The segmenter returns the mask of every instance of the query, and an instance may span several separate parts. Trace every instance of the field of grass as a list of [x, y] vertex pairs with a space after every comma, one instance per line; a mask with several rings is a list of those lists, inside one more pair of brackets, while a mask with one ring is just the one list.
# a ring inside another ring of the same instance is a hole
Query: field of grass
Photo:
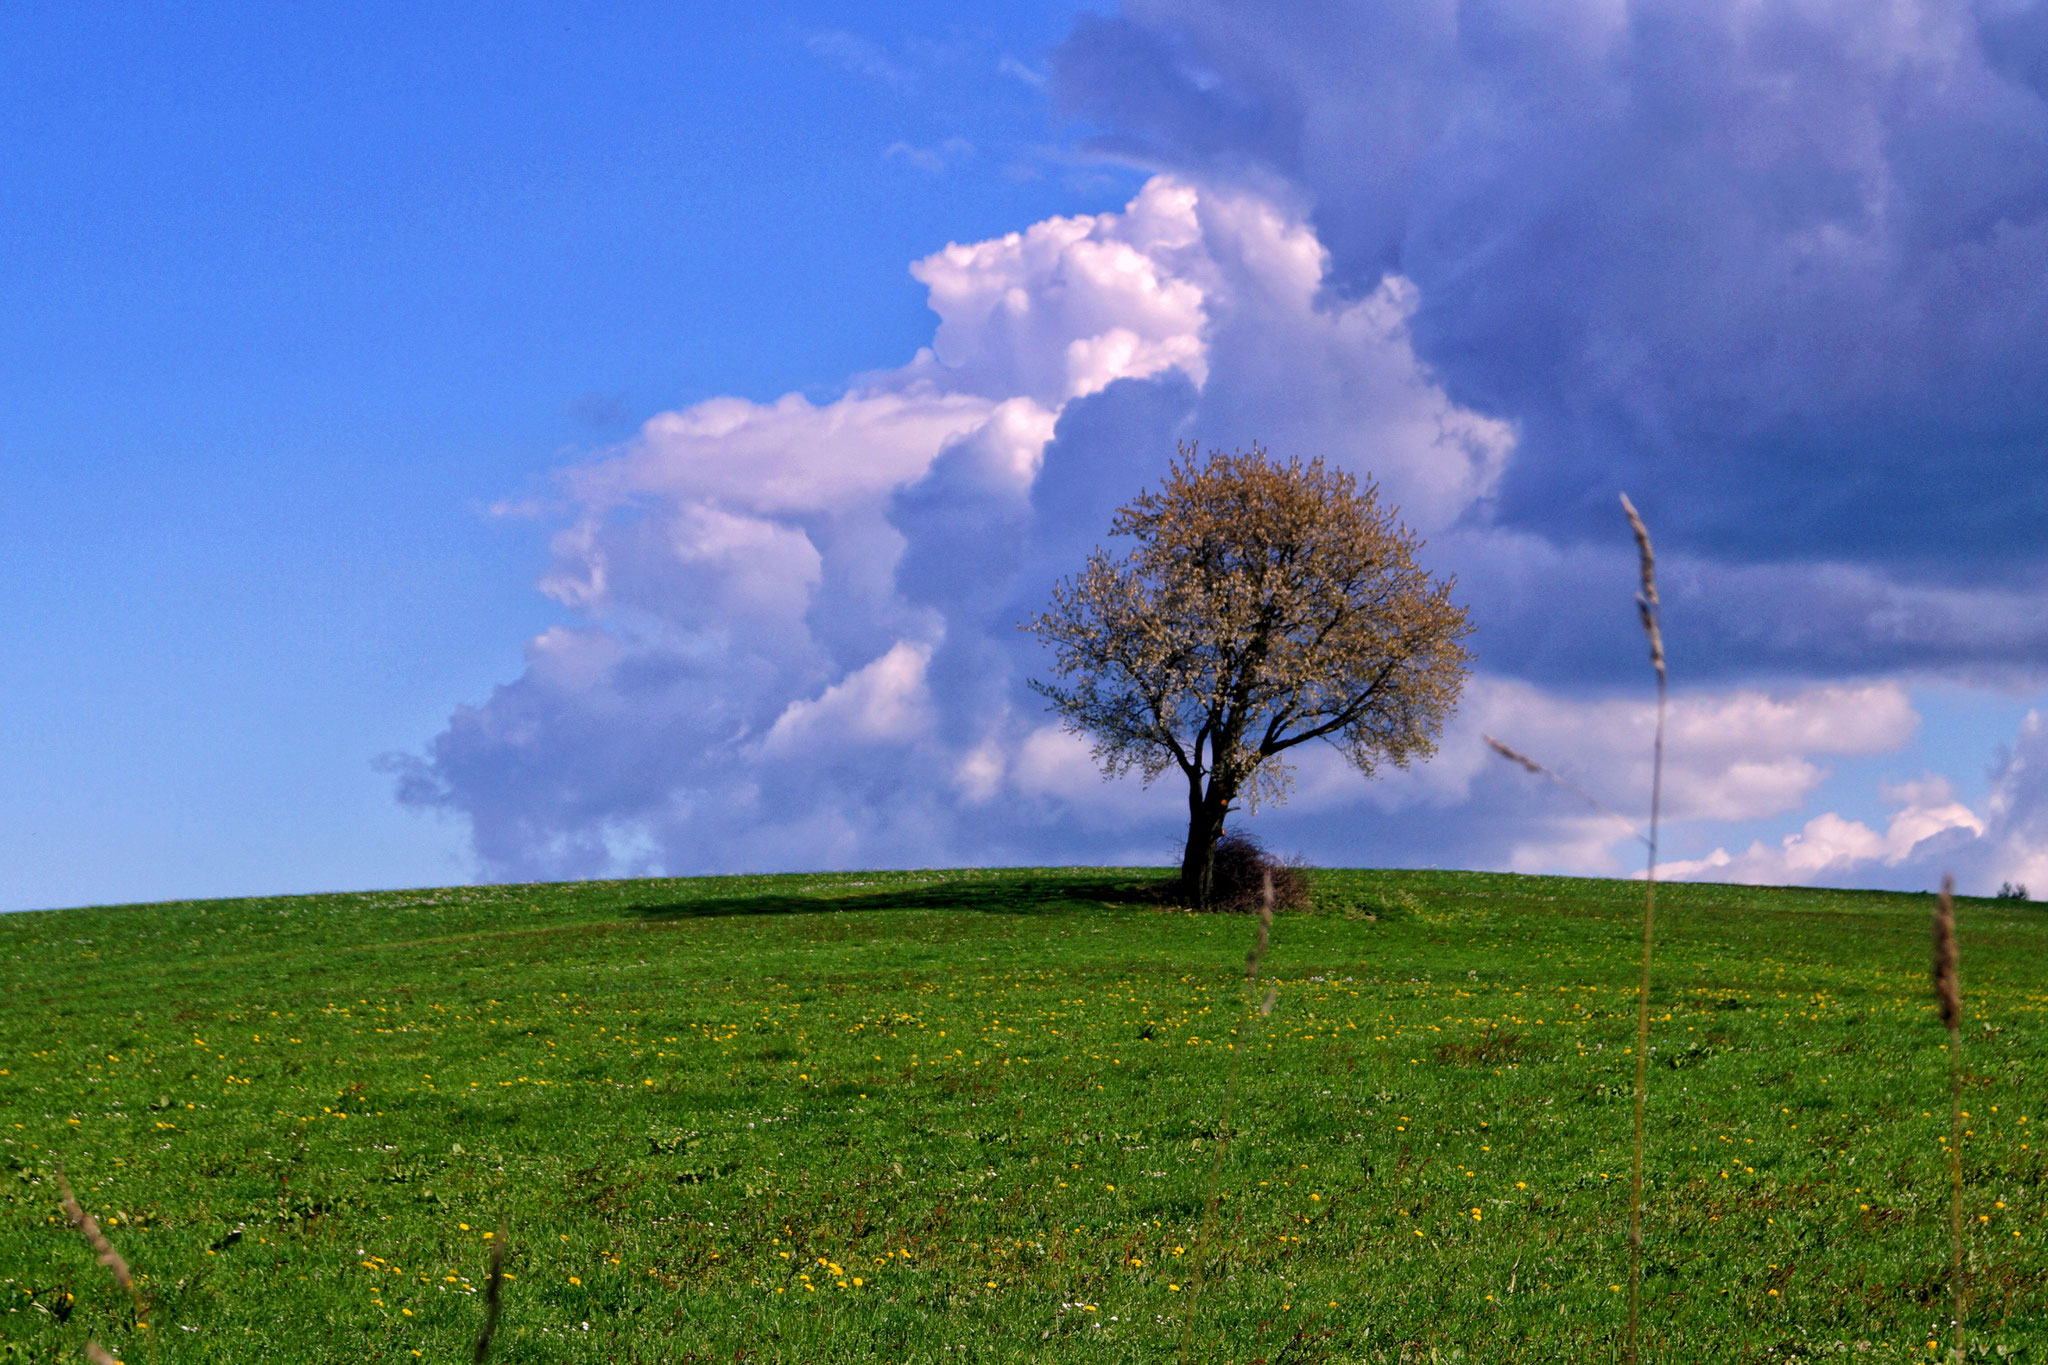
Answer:
[[[239, 1362], [467, 1361], [492, 1236], [512, 1244], [498, 1361], [1155, 1361], [1173, 1358], [1191, 1305], [1195, 1359], [1253, 1362], [1613, 1360], [1623, 1316], [1638, 886], [1454, 873], [1318, 873], [1316, 913], [1281, 916], [1266, 969], [1280, 991], [1269, 1020], [1248, 1013], [1240, 979], [1252, 924], [1158, 909], [1151, 871], [1085, 870], [828, 875], [476, 888], [50, 912], [0, 917], [0, 1359], [81, 1360], [88, 1332], [130, 1361]], [[1946, 1053], [1927, 990], [1928, 897], [1677, 885], [1662, 896], [1649, 1128], [1645, 1358], [1665, 1361], [1934, 1358], [1948, 1295]], [[1959, 909], [1968, 1018], [1965, 1170], [1974, 1342], [2048, 1350], [2048, 1020], [2048, 910], [1968, 900]], [[59, 1211], [52, 1172], [59, 1158], [155, 1302], [147, 1333]], [[1221, 1160], [1212, 1262], [1198, 1302], [1196, 1259], [1229, 1073], [1241, 1063], [1241, 1094]]]

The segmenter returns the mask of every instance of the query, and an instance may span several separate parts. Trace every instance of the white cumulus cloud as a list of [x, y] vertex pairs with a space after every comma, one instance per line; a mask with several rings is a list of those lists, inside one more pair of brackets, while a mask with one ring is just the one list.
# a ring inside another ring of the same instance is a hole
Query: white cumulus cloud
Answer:
[[1161, 176], [1120, 212], [1055, 218], [991, 240], [951, 245], [912, 266], [939, 318], [931, 344], [899, 367], [858, 377], [836, 399], [719, 397], [647, 419], [634, 438], [566, 468], [552, 496], [518, 510], [554, 523], [544, 590], [574, 618], [533, 643], [526, 673], [455, 716], [427, 753], [403, 763], [405, 799], [465, 815], [487, 872], [516, 876], [594, 870], [629, 849], [631, 865], [680, 871], [803, 850], [836, 861], [1051, 856], [1053, 846], [1152, 829], [1170, 845], [1175, 794], [1099, 779], [1084, 742], [1053, 727], [1023, 681], [1042, 661], [1016, 627], [1107, 528], [1108, 512], [1158, 475], [1182, 438], [1220, 446], [1263, 440], [1281, 453], [1319, 454], [1372, 477], [1424, 527], [1449, 523], [1483, 501], [1513, 447], [1513, 431], [1451, 404], [1416, 361], [1406, 330], [1414, 292], [1395, 276], [1358, 301], [1326, 293], [1327, 256], [1298, 212], [1244, 192], [1220, 193]]
[[803, 757], [822, 749], [851, 744], [874, 744], [915, 740], [931, 728], [931, 704], [924, 675], [931, 647], [902, 640], [869, 665], [856, 670], [814, 699], [793, 700], [776, 720], [762, 742], [762, 750], [771, 755]]
[[1660, 866], [1659, 875], [1674, 879], [1698, 879], [1777, 885], [1810, 883], [1829, 877], [1850, 877], [1874, 864], [1893, 869], [1907, 862], [1926, 841], [1957, 831], [1980, 836], [1985, 828], [1982, 818], [1954, 798], [1946, 779], [1931, 777], [1914, 783], [1891, 785], [1883, 789], [1896, 808], [1883, 832], [1833, 812], [1824, 812], [1772, 845], [1758, 840], [1737, 856], [1720, 847], [1701, 859], [1674, 861]]

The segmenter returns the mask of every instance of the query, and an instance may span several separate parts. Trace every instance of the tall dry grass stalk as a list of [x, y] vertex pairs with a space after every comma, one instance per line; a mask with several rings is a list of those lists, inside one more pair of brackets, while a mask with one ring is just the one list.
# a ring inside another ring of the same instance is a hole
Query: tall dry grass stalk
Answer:
[[1961, 1033], [1962, 1005], [1953, 902], [1953, 879], [1945, 875], [1936, 901], [1933, 922], [1932, 982], [1943, 1024], [1948, 1034], [1948, 1051], [1951, 1130], [1949, 1143], [1950, 1173], [1950, 1231], [1952, 1266], [1953, 1359], [1965, 1359], [1965, 1299], [1962, 1195], [1962, 1109], [1963, 1082]]
[[1269, 982], [1263, 998], [1256, 1003], [1258, 977], [1270, 943], [1275, 897], [1270, 872], [1264, 878], [1254, 943], [1247, 956], [1245, 972], [1245, 1005], [1232, 1054], [1221, 1117], [1212, 1147], [1202, 1223], [1193, 1250], [1193, 1262], [1177, 1358], [1184, 1364], [1191, 1359], [1198, 1306], [1206, 1281], [1207, 1266], [1221, 1200], [1220, 1180], [1223, 1162], [1231, 1135], [1244, 1057], [1254, 1044], [1258, 1028], [1271, 1013], [1277, 1000], [1277, 982]]
[[1581, 787], [1555, 771], [1488, 734], [1482, 734], [1481, 738], [1497, 755], [1523, 768], [1532, 774], [1541, 777], [1570, 792], [1598, 812], [1622, 824], [1639, 841], [1648, 842], [1648, 837], [1632, 820], [1607, 806]]
[[1655, 577], [1655, 555], [1646, 524], [1625, 493], [1620, 500], [1638, 547], [1641, 584], [1637, 605], [1656, 678], [1657, 700], [1650, 810], [1635, 1053], [1629, 1240], [1630, 1250], [1626, 1359], [1632, 1365], [1639, 1359], [1645, 1113], [1658, 835], [1661, 810], [1661, 780], [1668, 702], [1668, 679], [1660, 623], [1660, 606]]
[[1655, 896], [1663, 760], [1668, 706], [1668, 678], [1661, 629], [1654, 551], [1647, 527], [1631, 500], [1624, 493], [1620, 499], [1639, 553], [1640, 589], [1636, 601], [1656, 680], [1656, 709], [1649, 822], [1646, 832], [1552, 770], [1491, 736], [1482, 736], [1497, 755], [1567, 789], [1599, 811], [1626, 825], [1647, 847], [1647, 854], [1635, 1049], [1629, 1225], [1628, 1315], [1625, 1342], [1625, 1360], [1636, 1365], [1640, 1348], [1642, 1229], [1647, 1063], [1654, 936]]
[[[61, 1209], [95, 1252], [99, 1264], [108, 1269], [118, 1287], [130, 1297], [135, 1309], [138, 1330], [148, 1332], [148, 1304], [126, 1262], [105, 1236], [94, 1218], [81, 1206], [68, 1182], [64, 1168], [60, 1161], [55, 1172], [61, 1198]], [[89, 1337], [85, 1348], [87, 1357], [98, 1365], [100, 1361], [113, 1362], [114, 1358]], [[151, 1359], [155, 1359], [155, 1342], [152, 1336], [149, 1341]]]
[[503, 1274], [508, 1239], [506, 1225], [502, 1222], [492, 1243], [490, 1257], [490, 1268], [485, 1297], [485, 1322], [474, 1345], [472, 1359], [473, 1365], [482, 1365], [488, 1358], [501, 1314]]

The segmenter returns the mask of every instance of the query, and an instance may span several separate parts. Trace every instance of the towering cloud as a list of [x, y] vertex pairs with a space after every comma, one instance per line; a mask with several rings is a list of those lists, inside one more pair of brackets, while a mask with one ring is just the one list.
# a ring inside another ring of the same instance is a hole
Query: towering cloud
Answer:
[[1260, 198], [1157, 178], [1121, 213], [1050, 220], [997, 240], [949, 247], [912, 267], [939, 318], [933, 345], [899, 369], [863, 378], [833, 402], [715, 400], [650, 419], [632, 442], [564, 471], [553, 502], [522, 510], [558, 523], [544, 586], [576, 619], [534, 640], [524, 676], [455, 716], [428, 754], [403, 763], [403, 799], [460, 811], [489, 870], [502, 876], [849, 861], [1160, 854], [1169, 796], [1100, 784], [1079, 741], [1049, 729], [1022, 682], [1034, 660], [1016, 627], [1106, 528], [1110, 511], [1160, 471], [1182, 437], [1313, 449], [1377, 477], [1426, 529], [1449, 525], [1489, 493], [1512, 445], [1509, 427], [1452, 406], [1416, 363], [1406, 333], [1414, 291], [1395, 277], [1352, 303], [1324, 297], [1325, 253], [1302, 221]]

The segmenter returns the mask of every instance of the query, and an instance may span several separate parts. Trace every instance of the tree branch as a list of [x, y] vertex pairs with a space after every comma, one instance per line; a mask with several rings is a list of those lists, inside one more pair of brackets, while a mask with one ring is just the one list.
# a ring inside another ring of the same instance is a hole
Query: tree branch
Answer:
[[1352, 699], [1341, 711], [1324, 723], [1297, 735], [1283, 739], [1270, 751], [1276, 754], [1301, 743], [1340, 731], [1355, 723], [1365, 712], [1369, 704], [1383, 689], [1397, 667], [1409, 657], [1406, 653], [1388, 661], [1382, 668], [1372, 684]]

